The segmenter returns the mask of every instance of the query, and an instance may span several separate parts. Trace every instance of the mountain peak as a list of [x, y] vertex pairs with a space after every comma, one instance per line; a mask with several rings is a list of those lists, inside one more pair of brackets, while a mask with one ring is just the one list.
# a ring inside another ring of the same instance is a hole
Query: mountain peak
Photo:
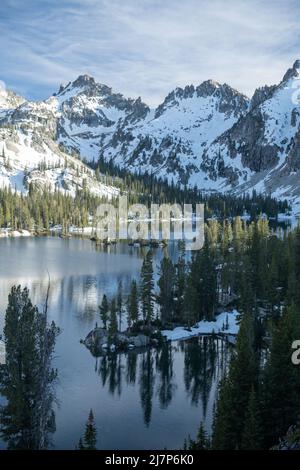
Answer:
[[18, 95], [12, 91], [11, 90], [7, 90], [4, 86], [1, 86], [1, 81], [0, 83], [0, 109], [3, 109], [14, 108], [22, 104], [25, 100], [24, 98]]
[[74, 81], [73, 82], [73, 86], [77, 87], [84, 86], [88, 86], [86, 85], [92, 86], [96, 85], [95, 79], [91, 76], [87, 74], [82, 74], [84, 75], [79, 75], [77, 79]]
[[294, 63], [291, 69], [290, 67], [285, 74], [282, 81], [286, 81], [292, 78], [299, 78], [300, 76], [300, 61], [298, 58]]
[[60, 95], [65, 95], [66, 93], [71, 91], [77, 93], [83, 93], [89, 96], [94, 96], [98, 95], [105, 96], [110, 96], [112, 93], [112, 89], [106, 85], [95, 82], [97, 81], [93, 77], [87, 74], [83, 74], [78, 76], [75, 80], [64, 85], [61, 85], [57, 94]]
[[211, 79], [210, 79], [203, 82], [199, 85], [196, 88], [197, 96], [200, 96], [205, 97], [213, 95], [217, 89], [221, 88], [222, 86], [220, 83]]

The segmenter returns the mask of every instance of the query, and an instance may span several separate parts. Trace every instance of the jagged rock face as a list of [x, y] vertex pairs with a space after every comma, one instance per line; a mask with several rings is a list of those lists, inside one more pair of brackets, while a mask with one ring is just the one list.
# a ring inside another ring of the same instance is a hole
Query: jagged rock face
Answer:
[[75, 81], [61, 88], [55, 96], [58, 116], [57, 125], [57, 139], [65, 148], [76, 150], [80, 155], [88, 160], [97, 160], [107, 140], [111, 140], [111, 146], [118, 139], [126, 139], [124, 130], [126, 126], [131, 125], [146, 116], [150, 110], [140, 99], [128, 99], [118, 93], [113, 93], [112, 89], [105, 85], [99, 84], [95, 82], [94, 78], [84, 75], [78, 77]]
[[265, 86], [256, 90], [251, 100], [227, 85], [208, 80], [197, 86], [191, 85], [173, 90], [156, 109], [151, 109], [140, 99], [129, 99], [118, 93], [114, 93], [110, 87], [98, 83], [89, 75], [81, 75], [74, 81], [60, 87], [57, 93], [45, 101], [29, 102], [13, 94], [2, 90], [0, 94], [0, 128], [5, 149], [17, 148], [20, 155], [27, 145], [39, 154], [39, 159], [45, 159], [49, 151], [61, 158], [63, 149], [89, 161], [96, 160], [101, 156], [132, 172], [148, 172], [169, 180], [209, 190], [232, 190], [238, 193], [254, 189], [282, 196], [292, 194], [293, 198], [300, 197], [300, 188], [298, 174], [300, 170], [300, 111], [297, 88], [300, 84], [300, 61], [296, 61], [294, 65], [287, 71], [279, 85]]
[[178, 88], [173, 91], [169, 94], [161, 105], [159, 105], [155, 112], [155, 118], [157, 118], [163, 114], [167, 109], [169, 107], [179, 106], [181, 100], [192, 99], [196, 97], [199, 98], [210, 98], [214, 97], [218, 99], [216, 103], [216, 109], [228, 116], [232, 114], [236, 117], [238, 117], [248, 109], [248, 99], [243, 95], [225, 84], [221, 85], [211, 80], [207, 80], [195, 88], [193, 85], [187, 86], [184, 89]]
[[[265, 121], [264, 116], [260, 108], [256, 107], [228, 131], [218, 139], [218, 140], [204, 156], [203, 161], [202, 168], [207, 170], [211, 166], [214, 159], [219, 157], [220, 153], [220, 149], [222, 149], [221, 155], [225, 151], [228, 157], [234, 160], [240, 156], [240, 160], [243, 167], [249, 168], [252, 172], [258, 172], [273, 167], [278, 161], [278, 151], [281, 149], [275, 144], [269, 144], [265, 142]], [[215, 176], [218, 177], [218, 171]]]
[[[45, 186], [53, 190], [59, 190], [74, 196], [77, 190], [87, 186], [93, 194], [110, 198], [117, 195], [119, 191], [115, 188], [107, 186], [98, 181], [93, 171], [72, 155], [64, 152], [59, 146], [57, 138], [61, 115], [60, 103], [56, 97], [52, 97], [45, 101], [37, 102], [28, 102], [15, 96], [7, 95], [10, 99], [0, 103], [0, 155], [0, 186], [11, 186], [21, 192], [27, 192], [30, 182], [41, 188]], [[10, 109], [11, 103], [17, 106]], [[83, 115], [87, 114], [84, 109]]]
[[219, 135], [231, 126], [247, 109], [250, 101], [227, 85], [221, 85], [210, 80], [196, 87], [192, 85], [184, 88], [178, 88], [169, 94], [161, 105], [157, 109], [152, 111], [140, 100], [125, 99], [122, 95], [113, 93], [110, 88], [96, 83], [92, 77], [82, 76], [61, 89], [56, 97], [58, 102], [57, 109], [60, 113], [57, 126], [57, 138], [65, 147], [76, 151], [89, 160], [98, 158], [101, 153], [107, 160], [113, 159], [115, 163], [134, 172], [152, 172], [170, 180], [179, 181], [183, 184], [189, 184], [191, 178], [198, 173], [201, 180], [200, 168], [201, 158], [205, 148]]
[[[264, 87], [256, 90], [250, 103], [249, 110], [226, 132], [215, 140], [209, 148], [205, 150], [201, 167], [213, 179], [226, 177], [228, 182], [228, 174], [231, 174], [230, 184], [234, 181], [235, 186], [242, 186], [244, 190], [255, 187], [261, 191], [269, 190], [276, 192], [276, 186], [289, 186], [285, 179], [300, 169], [300, 136], [299, 132], [300, 118], [300, 110], [297, 100], [297, 89], [300, 85], [300, 61], [296, 61], [292, 68], [288, 70], [279, 86]], [[300, 186], [293, 186], [293, 194], [300, 193]], [[261, 174], [261, 178], [257, 178], [257, 174]]]
[[58, 100], [62, 120], [69, 120], [70, 126], [75, 125], [80, 126], [85, 125], [89, 127], [95, 127], [100, 126], [109, 127], [114, 125], [116, 120], [127, 117], [133, 120], [141, 118], [146, 114], [148, 110], [147, 106], [142, 103], [140, 99], [135, 100], [127, 99], [122, 95], [113, 93], [111, 88], [95, 82], [94, 78], [84, 75], [60, 90], [56, 96]]
[[178, 88], [171, 92], [157, 109], [150, 112], [141, 120], [134, 125], [126, 125], [106, 141], [103, 152], [104, 157], [108, 159], [114, 159], [116, 163], [133, 171], [149, 172], [183, 184], [191, 184], [192, 180], [199, 180], [203, 185], [206, 175], [201, 172], [200, 166], [204, 151], [216, 137], [220, 135], [234, 124], [241, 115], [246, 112], [249, 102], [247, 98], [227, 85], [221, 85], [210, 80], [196, 87], [192, 85], [184, 88]]
[[15, 109], [16, 107], [20, 105], [25, 101], [24, 99], [13, 92], [5, 89], [0, 85], [0, 123], [2, 118], [5, 118], [10, 111]]

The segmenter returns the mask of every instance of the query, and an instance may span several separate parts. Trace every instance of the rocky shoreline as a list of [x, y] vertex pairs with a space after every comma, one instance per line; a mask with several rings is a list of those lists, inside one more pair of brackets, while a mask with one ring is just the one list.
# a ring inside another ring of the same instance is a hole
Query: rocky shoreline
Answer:
[[89, 332], [85, 339], [80, 341], [91, 351], [93, 355], [97, 356], [112, 352], [122, 352], [130, 350], [135, 350], [158, 346], [166, 341], [173, 341], [189, 339], [195, 336], [202, 335], [216, 335], [226, 337], [231, 344], [235, 344], [239, 328], [238, 318], [240, 314], [235, 310], [223, 312], [216, 317], [215, 321], [201, 321], [189, 329], [183, 326], [176, 326], [171, 330], [162, 329], [154, 326], [148, 327], [141, 325], [134, 331], [115, 332], [114, 338], [110, 338], [108, 330], [96, 326], [93, 330]]
[[127, 331], [125, 332], [117, 332], [112, 340], [107, 330], [96, 326], [86, 337], [85, 339], [81, 341], [90, 351], [95, 356], [103, 355], [108, 353], [121, 352], [132, 350], [138, 350], [150, 347], [155, 347], [159, 345], [162, 340], [160, 337], [160, 333], [156, 331], [149, 335], [142, 333], [131, 333]]

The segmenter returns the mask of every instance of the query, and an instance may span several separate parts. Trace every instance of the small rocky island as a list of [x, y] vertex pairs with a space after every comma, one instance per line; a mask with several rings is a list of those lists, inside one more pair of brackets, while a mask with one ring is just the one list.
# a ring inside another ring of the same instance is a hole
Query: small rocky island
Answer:
[[163, 338], [158, 330], [148, 331], [147, 334], [141, 332], [137, 333], [131, 333], [127, 331], [123, 332], [116, 332], [113, 338], [111, 338], [107, 329], [96, 326], [86, 337], [82, 342], [90, 351], [95, 356], [99, 356], [107, 353], [120, 352], [124, 352], [130, 350], [135, 350], [137, 351], [149, 347], [157, 347], [163, 340]]

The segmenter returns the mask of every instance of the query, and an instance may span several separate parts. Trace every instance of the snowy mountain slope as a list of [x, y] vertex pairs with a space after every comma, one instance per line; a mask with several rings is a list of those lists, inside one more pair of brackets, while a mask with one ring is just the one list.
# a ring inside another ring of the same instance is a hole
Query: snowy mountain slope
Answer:
[[216, 139], [210, 147], [205, 151], [201, 167], [214, 181], [226, 176], [232, 187], [236, 186], [236, 191], [240, 193], [254, 188], [260, 192], [271, 193], [279, 197], [299, 198], [300, 194], [299, 174], [300, 166], [300, 110], [298, 98], [300, 83], [300, 61], [296, 61], [291, 69], [287, 72], [278, 86], [266, 87], [256, 90], [250, 104], [249, 111], [234, 124], [232, 128]]
[[68, 148], [76, 151], [89, 160], [97, 160], [101, 154], [107, 161], [113, 159], [115, 163], [134, 172], [151, 172], [168, 179], [188, 183], [199, 173], [199, 179], [204, 179], [206, 175], [200, 172], [201, 157], [204, 149], [218, 136], [233, 125], [236, 121], [248, 108], [249, 100], [228, 86], [211, 81], [205, 82], [198, 87], [188, 86], [184, 89], [178, 88], [169, 94], [161, 105], [155, 110], [151, 110], [140, 99], [136, 100], [125, 99], [122, 95], [112, 93], [110, 88], [96, 83], [92, 77], [82, 76], [60, 90], [57, 96], [57, 110], [60, 114], [58, 126], [58, 140]]
[[143, 120], [134, 125], [128, 125], [105, 144], [103, 154], [106, 159], [113, 159], [121, 166], [125, 166], [133, 171], [150, 172], [173, 181], [187, 184], [196, 178], [204, 182], [205, 174], [199, 170], [204, 149], [208, 147], [213, 140], [233, 125], [236, 121], [248, 109], [248, 99], [231, 88], [227, 85], [221, 85], [212, 81], [207, 81], [197, 87], [189, 86], [183, 89], [178, 88], [169, 94], [161, 105], [155, 110], [147, 114]]
[[97, 83], [91, 76], [83, 75], [61, 87], [57, 93], [44, 101], [36, 102], [26, 101], [10, 92], [2, 90], [0, 94], [0, 154], [4, 152], [4, 156], [0, 157], [0, 184], [10, 184], [24, 190], [30, 179], [74, 192], [76, 185], [84, 185], [82, 172], [90, 178], [88, 183], [93, 190], [111, 194], [115, 193], [114, 188], [99, 187], [95, 181], [93, 172], [82, 164], [77, 157], [95, 162], [101, 157], [133, 172], [148, 172], [169, 180], [208, 190], [231, 191], [240, 194], [253, 189], [280, 197], [287, 197], [300, 201], [300, 109], [297, 96], [300, 85], [300, 61], [296, 61], [292, 68], [287, 71], [279, 85], [260, 87], [250, 100], [229, 86], [209, 80], [196, 87], [192, 85], [174, 89], [156, 109], [151, 109], [140, 99], [127, 98], [105, 85]]
[[[112, 92], [111, 88], [95, 82], [93, 78], [83, 74], [72, 82], [60, 87], [59, 92], [43, 102], [25, 102], [18, 106], [2, 120], [2, 125], [10, 125], [25, 132], [33, 132], [35, 146], [47, 139], [56, 141], [64, 149], [89, 161], [97, 160], [101, 154], [107, 160], [113, 159], [115, 163], [134, 172], [150, 172], [165, 178], [187, 184], [193, 184], [199, 180], [204, 183], [207, 179], [206, 174], [200, 168], [203, 151], [217, 137], [233, 125], [241, 115], [247, 111], [249, 104], [248, 99], [227, 85], [221, 85], [210, 80], [196, 87], [190, 86], [178, 88], [169, 94], [164, 101], [156, 110], [152, 110], [139, 99], [127, 99], [123, 95]], [[208, 181], [209, 188], [213, 185], [213, 181]]]
[[74, 196], [77, 189], [88, 187], [91, 193], [109, 198], [118, 194], [118, 189], [103, 184], [97, 180], [94, 171], [85, 165], [77, 158], [62, 151], [55, 140], [56, 132], [56, 117], [48, 103], [32, 103], [24, 102], [14, 110], [7, 113], [0, 124], [0, 187], [11, 187], [20, 192], [26, 192], [31, 182], [40, 187], [46, 186], [52, 190], [57, 189]]
[[1, 81], [0, 83], [0, 122], [2, 118], [3, 118], [13, 110], [20, 105], [26, 100], [15, 94], [14, 92], [6, 90], [5, 88], [1, 86]]
[[107, 137], [117, 133], [119, 128], [132, 124], [146, 116], [151, 110], [140, 100], [126, 99], [123, 95], [112, 92], [111, 88], [101, 84], [96, 83], [95, 80], [87, 75], [83, 75], [78, 77], [75, 81], [61, 88], [56, 96], [49, 99], [55, 107], [58, 116], [57, 135], [57, 140], [67, 148], [74, 150], [83, 157], [89, 160], [97, 160], [102, 149], [105, 144]]

